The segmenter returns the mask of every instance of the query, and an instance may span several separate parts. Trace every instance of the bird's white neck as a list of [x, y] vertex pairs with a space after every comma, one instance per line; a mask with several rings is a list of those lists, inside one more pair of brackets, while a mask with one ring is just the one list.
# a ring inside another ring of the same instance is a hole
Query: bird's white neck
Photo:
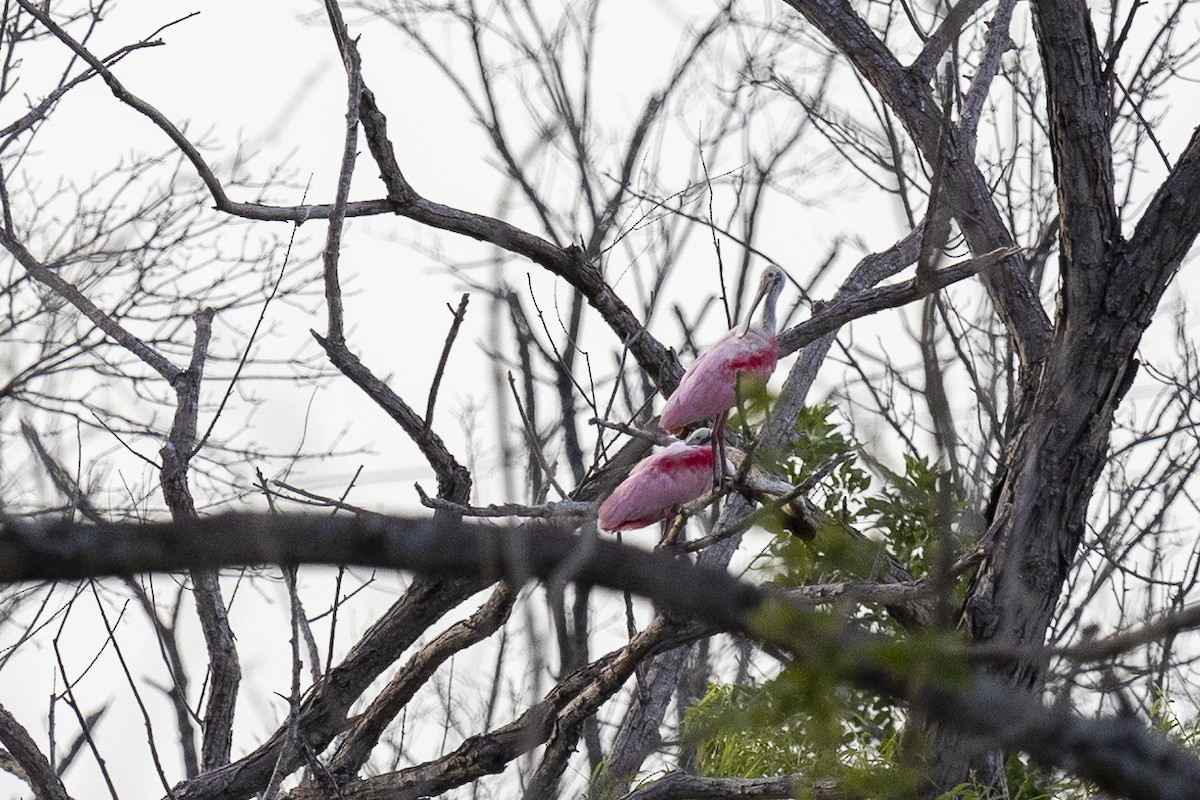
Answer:
[[768, 297], [764, 305], [761, 317], [761, 327], [769, 334], [775, 334], [777, 322], [776, 317], [776, 304], [779, 294], [778, 289], [774, 289]]
[[761, 292], [750, 309], [744, 322], [735, 329], [737, 338], [743, 338], [749, 331], [752, 326], [753, 314], [759, 302], [762, 302], [763, 306], [759, 327], [768, 335], [774, 335], [776, 331], [776, 305], [782, 289], [782, 283], [776, 283], [770, 287], [765, 296]]

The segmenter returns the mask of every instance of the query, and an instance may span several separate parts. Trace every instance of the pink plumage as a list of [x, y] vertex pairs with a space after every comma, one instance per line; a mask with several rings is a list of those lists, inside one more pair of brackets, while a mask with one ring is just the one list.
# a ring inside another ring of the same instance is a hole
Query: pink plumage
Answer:
[[764, 385], [776, 367], [779, 351], [778, 341], [773, 332], [760, 327], [753, 327], [740, 337], [737, 331], [732, 331], [701, 354], [686, 371], [678, 387], [666, 402], [660, 417], [660, 425], [665, 430], [675, 433], [692, 423], [716, 417], [731, 409], [737, 402], [736, 390], [739, 372], [744, 385], [752, 383]]
[[619, 531], [638, 529], [662, 520], [676, 512], [680, 506], [704, 495], [712, 486], [713, 466], [713, 452], [709, 445], [693, 445], [677, 442], [639, 462], [599, 508], [598, 525], [602, 530]]
[[[750, 305], [745, 322], [703, 352], [686, 371], [679, 385], [668, 399], [660, 416], [660, 426], [673, 434], [692, 423], [714, 418], [713, 448], [722, 448], [725, 413], [736, 405], [739, 377], [744, 382], [765, 384], [777, 365], [779, 349], [776, 333], [776, 305], [783, 286], [784, 274], [780, 268], [771, 265], [763, 273], [755, 296]], [[761, 303], [763, 309], [761, 321], [757, 325], [750, 323], [754, 312]]]

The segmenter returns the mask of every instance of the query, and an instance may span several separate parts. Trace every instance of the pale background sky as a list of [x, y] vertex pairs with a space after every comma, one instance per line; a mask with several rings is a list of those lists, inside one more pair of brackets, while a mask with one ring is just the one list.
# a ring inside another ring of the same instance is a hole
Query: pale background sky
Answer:
[[[127, 2], [117, 7], [90, 46], [104, 54], [198, 8], [202, 14], [164, 32], [166, 46], [133, 53], [116, 70], [128, 87], [196, 137], [205, 133], [226, 159], [240, 140], [259, 168], [286, 160], [299, 187], [311, 176], [310, 202], [331, 201], [344, 131], [345, 75], [324, 19], [305, 24], [296, 14], [322, 14], [320, 3]], [[444, 260], [477, 263], [489, 255], [486, 247], [452, 235], [426, 231], [403, 219], [350, 220], [341, 261], [351, 348], [421, 411], [443, 338], [463, 285], [426, 251], [434, 247]], [[402, 167], [413, 186], [430, 199], [482, 213], [495, 213], [501, 185], [482, 132], [438, 74], [383, 24], [362, 25], [347, 11], [353, 33], [359, 34], [366, 80], [386, 113]], [[263, 404], [249, 419], [253, 439], [278, 450], [369, 445], [373, 453], [297, 468], [291, 482], [335, 495], [360, 463], [367, 466], [351, 501], [388, 511], [416, 510], [413, 479], [433, 490], [432, 474], [402, 432], [358, 392], [336, 379], [319, 392], [280, 384], [255, 389]], [[612, 119], [632, 118], [643, 106], [646, 75], [661, 75], [676, 55], [680, 26], [694, 14], [693, 3], [624, 1], [609, 6], [596, 67], [603, 76], [596, 106]], [[234, 757], [275, 727], [287, 707], [273, 692], [287, 685], [287, 604], [280, 584], [258, 582], [240, 587], [233, 624], [239, 635], [245, 681]], [[58, 153], [61, 174], [84, 184], [100, 164], [133, 152], [166, 150], [170, 142], [148, 122], [115, 101], [100, 81], [71, 93], [38, 141], [39, 149]], [[799, 278], [821, 260], [846, 219], [861, 220], [857, 233], [866, 249], [886, 248], [902, 232], [895, 204], [856, 185], [819, 188], [826, 204], [818, 209], [779, 208], [761, 246]], [[485, 477], [494, 461], [491, 440], [471, 442], [457, 419], [480, 407], [483, 425], [493, 390], [478, 347], [489, 339], [484, 297], [475, 294], [443, 384], [436, 425], [454, 452], [475, 462], [481, 502], [499, 502], [498, 482]], [[100, 729], [130, 744], [108, 764], [122, 786], [157, 796], [141, 726], [113, 658], [106, 657], [89, 673], [80, 689], [95, 704], [111, 697], [115, 705]], [[46, 700], [57, 685], [44, 642], [0, 672], [0, 701], [27, 723], [45, 716]], [[312, 313], [280, 304], [272, 308], [273, 336], [263, 353], [322, 359], [306, 330], [324, 331], [324, 305], [316, 296], [306, 304]], [[396, 593], [404, 578], [384, 574], [360, 601], [347, 607], [346, 631], [361, 629]], [[1185, 144], [1200, 100], [1192, 83], [1158, 132], [1172, 155]], [[64, 632], [76, 670], [90, 659], [105, 638], [93, 615], [78, 614]], [[694, 287], [675, 280], [666, 288], [680, 298], [709, 293], [716, 280], [715, 259], [703, 240], [695, 248]], [[515, 263], [506, 268], [509, 282], [522, 286], [529, 271], [542, 308], [553, 308], [556, 285], [539, 267]], [[374, 166], [362, 144], [352, 200], [383, 196]], [[259, 223], [254, 234], [280, 240], [264, 269], [278, 270], [290, 226]], [[670, 123], [680, 142], [707, 122], [705, 108]], [[311, 255], [324, 239], [324, 221], [301, 227], [298, 248]], [[240, 334], [218, 318], [216, 341], [234, 349]], [[250, 406], [237, 395], [225, 424], [239, 426]], [[157, 480], [145, 467], [132, 460], [121, 465], [147, 486]], [[740, 166], [734, 150], [708, 167], [714, 175]], [[595, 320], [588, 339], [604, 354], [612, 343]], [[124, 642], [131, 652], [155, 647], [151, 638], [134, 633]], [[61, 47], [48, 43], [49, 76], [61, 69]], [[854, 264], [857, 254], [849, 247], [832, 276], [837, 280]], [[0, 774], [0, 796], [20, 796], [19, 784]], [[632, 282], [622, 279], [616, 290], [634, 305]], [[277, 203], [299, 203], [298, 192], [274, 194]], [[675, 346], [675, 330], [666, 325], [655, 333]], [[709, 340], [722, 329], [716, 314], [709, 316]], [[0, 107], [0, 124], [25, 110]], [[167, 707], [151, 692], [146, 699], [157, 714]], [[339, 438], [348, 418], [358, 423], [345, 440]], [[24, 91], [34, 100], [41, 96], [30, 77]], [[470, 679], [459, 673], [459, 691], [471, 692]], [[170, 736], [169, 716], [161, 715], [161, 736]], [[89, 759], [80, 758], [78, 772], [92, 770]], [[171, 588], [171, 578], [158, 577], [156, 586]], [[560, 284], [556, 295], [563, 304], [569, 296]], [[253, 465], [247, 465], [243, 480], [253, 480]], [[328, 600], [315, 594], [313, 609]], [[321, 586], [313, 569], [309, 586]], [[834, 283], [820, 285], [827, 297]]]

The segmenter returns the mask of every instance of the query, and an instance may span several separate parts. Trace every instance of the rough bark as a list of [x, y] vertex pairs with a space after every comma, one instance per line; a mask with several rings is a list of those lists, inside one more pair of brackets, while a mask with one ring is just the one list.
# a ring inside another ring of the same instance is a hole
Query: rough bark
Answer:
[[[1081, 2], [1035, 2], [1034, 25], [1046, 74], [1056, 181], [1058, 187], [1062, 285], [1054, 337], [1030, 402], [1019, 407], [988, 522], [1008, 516], [985, 546], [987, 553], [971, 585], [963, 611], [973, 641], [1019, 647], [1041, 647], [1085, 533], [1087, 509], [1106, 458], [1115, 412], [1137, 372], [1136, 349], [1170, 280], [1200, 229], [1194, 203], [1182, 199], [1198, 185], [1196, 136], [1144, 214], [1129, 244], [1121, 239], [1114, 203], [1107, 87], [1102, 80], [1103, 66], [1086, 6]], [[933, 785], [943, 791], [971, 777], [998, 795], [1006, 796], [1003, 753], [995, 748], [979, 749], [956, 732], [939, 732]], [[1040, 689], [1046, 664], [1038, 658], [1025, 658], [1003, 676], [1012, 686]]]
[[[1011, 431], [989, 513], [992, 532], [963, 610], [973, 640], [1017, 648], [1040, 648], [1083, 537], [1087, 508], [1106, 457], [1114, 414], [1136, 371], [1135, 351], [1164, 290], [1199, 231], [1195, 209], [1197, 143], [1195, 137], [1148, 208], [1129, 242], [1122, 240], [1114, 199], [1110, 84], [1085, 2], [1081, 0], [1038, 0], [1033, 5], [1033, 24], [1046, 84], [1051, 147], [1058, 199], [1062, 286], [1054, 325], [1044, 316], [1019, 258], [985, 276], [985, 284], [1020, 356], [1023, 369], [1013, 410]], [[842, 0], [787, 0], [843, 54], [896, 114], [928, 162], [936, 153], [937, 105], [929, 84], [943, 44], [936, 36], [910, 69], [905, 69], [853, 8]], [[957, 130], [944, 141], [944, 197], [974, 252], [1010, 245], [1013, 241], [972, 155], [973, 132]], [[947, 790], [970, 775], [999, 794], [1004, 794], [1003, 753], [994, 747], [981, 750], [958, 733], [941, 733], [935, 752], [934, 786]], [[1013, 687], [1040, 688], [1045, 664], [1031, 656], [1000, 675]]]

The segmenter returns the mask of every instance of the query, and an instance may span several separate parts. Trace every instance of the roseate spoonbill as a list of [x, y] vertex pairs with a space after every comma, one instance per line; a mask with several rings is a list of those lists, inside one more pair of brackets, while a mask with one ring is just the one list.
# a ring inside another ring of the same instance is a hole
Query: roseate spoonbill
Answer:
[[[776, 367], [779, 349], [776, 334], [776, 305], [784, 283], [784, 274], [780, 268], [771, 265], [762, 274], [757, 292], [743, 323], [700, 354], [686, 371], [677, 388], [667, 400], [660, 417], [660, 424], [664, 430], [676, 433], [689, 424], [714, 417], [712, 440], [714, 479], [719, 482], [722, 474], [717, 470], [724, 459], [723, 433], [726, 413], [737, 403], [737, 389], [739, 374], [744, 382], [765, 383]], [[761, 321], [756, 325], [751, 324], [752, 315], [761, 302], [763, 306]]]
[[615, 532], [641, 528], [669, 518], [683, 505], [704, 495], [710, 489], [713, 470], [713, 450], [707, 441], [711, 431], [703, 428], [693, 432], [686, 442], [675, 442], [659, 452], [647, 457], [635, 465], [623, 482], [606, 498], [599, 508], [598, 525], [601, 529]]

